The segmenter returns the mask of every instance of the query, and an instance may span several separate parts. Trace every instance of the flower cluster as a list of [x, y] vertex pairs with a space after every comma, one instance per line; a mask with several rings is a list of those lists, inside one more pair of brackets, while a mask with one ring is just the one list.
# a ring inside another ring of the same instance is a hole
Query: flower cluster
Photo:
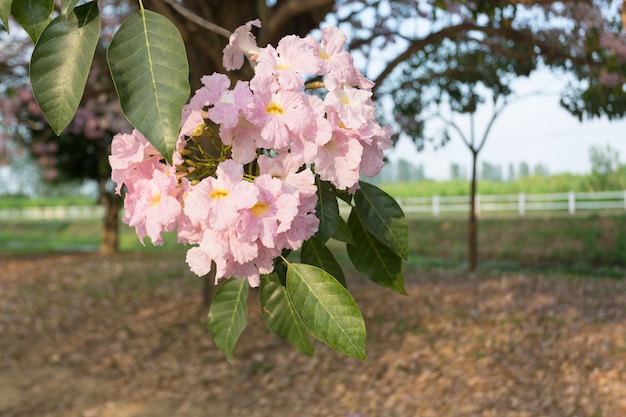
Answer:
[[201, 78], [203, 85], [184, 108], [182, 125], [171, 165], [139, 132], [115, 135], [110, 162], [117, 193], [126, 185], [124, 222], [134, 227], [141, 241], [147, 236], [157, 245], [162, 243], [162, 233], [177, 230], [178, 242], [195, 245], [187, 252], [187, 261], [192, 271], [204, 276], [213, 269], [217, 280], [224, 277], [246, 277], [252, 286], [257, 286], [261, 275], [273, 271], [273, 260], [286, 249], [297, 249], [318, 230], [319, 221], [315, 214], [317, 200], [315, 175], [342, 190], [356, 191], [360, 174], [374, 176], [382, 167], [384, 150], [391, 147], [390, 132], [376, 122], [371, 89], [373, 85], [354, 66], [350, 55], [344, 49], [346, 36], [337, 28], [324, 28], [320, 43], [312, 37], [285, 36], [276, 46], [258, 47], [250, 30], [261, 23], [257, 20], [236, 29], [224, 51], [224, 66], [229, 70], [239, 69], [247, 58], [254, 67], [254, 77], [248, 82], [239, 81], [231, 88], [230, 78], [218, 72]]

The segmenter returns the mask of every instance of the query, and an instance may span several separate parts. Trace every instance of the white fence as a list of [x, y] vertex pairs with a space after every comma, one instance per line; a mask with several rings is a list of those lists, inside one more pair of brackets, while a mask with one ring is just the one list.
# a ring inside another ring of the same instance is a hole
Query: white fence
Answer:
[[[476, 206], [477, 214], [488, 212], [517, 212], [521, 217], [529, 212], [563, 211], [574, 215], [577, 211], [592, 210], [626, 210], [626, 191], [611, 191], [609, 192], [576, 192], [545, 194], [527, 194], [523, 193], [503, 195], [476, 195]], [[406, 213], [430, 213], [435, 216], [448, 213], [468, 213], [470, 205], [470, 196], [435, 196], [431, 197], [422, 197], [397, 199]]]
[[[477, 214], [488, 212], [516, 212], [521, 216], [531, 212], [563, 211], [572, 214], [580, 211], [589, 210], [626, 210], [626, 191], [614, 191], [610, 192], [594, 192], [539, 194], [476, 195]], [[50, 207], [0, 208], [0, 220], [58, 220], [81, 219], [98, 219], [103, 217], [104, 213], [103, 208], [99, 206], [60, 206]], [[470, 196], [433, 196], [429, 197], [401, 198], [397, 200], [406, 213], [412, 213], [431, 214], [435, 216], [454, 213], [469, 213]]]
[[101, 219], [104, 215], [103, 207], [99, 206], [57, 206], [55, 207], [31, 207], [9, 208], [0, 208], [0, 220], [59, 220], [82, 219]]

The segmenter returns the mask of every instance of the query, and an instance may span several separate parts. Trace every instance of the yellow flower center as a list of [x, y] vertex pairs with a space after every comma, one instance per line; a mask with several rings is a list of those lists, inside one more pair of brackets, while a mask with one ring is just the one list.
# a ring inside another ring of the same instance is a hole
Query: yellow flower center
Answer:
[[350, 105], [350, 102], [348, 96], [343, 92], [342, 92], [339, 94], [342, 104], [346, 105]]
[[277, 63], [276, 68], [276, 70], [288, 70], [292, 68], [292, 67], [290, 63], [283, 60], [279, 60]]
[[150, 202], [151, 206], [156, 206], [160, 204], [161, 196], [160, 194], [155, 194], [157, 195], [153, 196]]
[[279, 105], [275, 103], [271, 103], [266, 107], [266, 111], [268, 114], [275, 115], [283, 115], [285, 112], [282, 106]]
[[252, 216], [259, 217], [265, 214], [270, 210], [270, 206], [267, 202], [263, 201], [258, 201], [251, 209]]
[[212, 191], [211, 190], [210, 197], [212, 199], [223, 199], [229, 196], [229, 191], [225, 189], [216, 189]]

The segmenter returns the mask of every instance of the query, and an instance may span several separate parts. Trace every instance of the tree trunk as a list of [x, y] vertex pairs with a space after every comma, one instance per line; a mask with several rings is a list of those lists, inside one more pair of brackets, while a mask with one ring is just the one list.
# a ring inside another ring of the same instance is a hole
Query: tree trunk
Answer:
[[477, 180], [476, 176], [477, 170], [477, 162], [478, 152], [472, 148], [472, 169], [470, 191], [470, 204], [468, 228], [468, 271], [472, 272], [476, 270], [478, 253], [477, 230], [476, 203]]
[[216, 268], [214, 263], [212, 263], [212, 267], [210, 272], [202, 278], [203, 280], [202, 304], [203, 308], [208, 308], [212, 301], [214, 290], [214, 285], [216, 272]]
[[101, 203], [104, 208], [104, 213], [102, 233], [102, 237], [100, 247], [100, 253], [106, 255], [116, 253], [119, 248], [119, 227], [118, 223], [121, 199], [119, 195], [107, 191], [106, 186], [108, 178], [99, 178], [100, 199]]

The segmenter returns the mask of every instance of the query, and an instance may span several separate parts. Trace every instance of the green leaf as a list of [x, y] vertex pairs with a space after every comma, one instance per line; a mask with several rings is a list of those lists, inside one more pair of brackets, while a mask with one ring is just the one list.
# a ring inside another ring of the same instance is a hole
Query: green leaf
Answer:
[[346, 288], [346, 280], [341, 267], [330, 250], [321, 242], [316, 237], [312, 237], [303, 243], [301, 249], [301, 262], [310, 265], [316, 266], [322, 269], [338, 280]]
[[334, 235], [340, 217], [337, 199], [332, 186], [329, 182], [319, 180], [321, 179], [317, 175], [316, 177], [318, 201], [316, 207], [316, 214], [320, 222], [319, 228], [315, 235], [323, 244]]
[[[408, 226], [405, 215], [396, 200], [380, 189], [373, 185], [361, 181], [359, 190], [355, 193], [355, 205], [359, 213], [362, 222], [366, 229], [380, 241], [384, 245], [388, 247], [399, 256], [405, 259], [408, 259]], [[358, 243], [358, 237], [354, 236]]]
[[355, 268], [369, 279], [380, 285], [391, 289], [401, 294], [406, 294], [402, 269], [402, 259], [390, 249], [386, 246], [382, 244], [371, 234], [366, 231], [358, 216], [357, 212], [353, 209], [347, 221], [355, 241], [356, 245], [347, 245], [348, 254]]
[[11, 4], [11, 13], [15, 19], [27, 33], [35, 44], [44, 30], [49, 24], [54, 4], [54, 0], [13, 0]]
[[96, 2], [90, 2], [73, 10], [65, 19], [60, 16], [54, 19], [42, 34], [33, 51], [31, 59], [30, 78], [34, 96], [48, 122], [57, 135], [71, 122], [80, 103], [98, 41], [100, 30], [100, 18]]
[[189, 68], [183, 40], [175, 25], [166, 18], [157, 13], [146, 10], [139, 10], [124, 21], [114, 37], [107, 51], [107, 59], [123, 111], [130, 123], [145, 136], [148, 140], [170, 163], [180, 127], [183, 107], [189, 96]]
[[348, 190], [339, 190], [335, 189], [335, 195], [349, 205], [352, 203], [353, 196], [352, 195]]
[[3, 24], [7, 32], [9, 32], [9, 16], [11, 13], [11, 5], [13, 0], [0, 0], [0, 20]]
[[230, 362], [233, 358], [233, 349], [239, 337], [247, 325], [247, 308], [248, 282], [245, 278], [240, 280], [233, 278], [225, 281], [218, 287], [211, 305], [208, 316], [208, 327], [217, 347], [223, 352]]
[[299, 264], [290, 264], [288, 268], [286, 288], [296, 310], [309, 331], [314, 337], [341, 353], [360, 359], [365, 359], [365, 338], [366, 334], [365, 325], [360, 310], [348, 291], [333, 277], [321, 269], [311, 265]]
[[352, 236], [349, 228], [346, 222], [340, 216], [338, 223], [337, 228], [334, 235], [333, 234], [333, 238], [339, 241], [350, 244], [354, 244], [354, 240]]
[[311, 342], [309, 332], [293, 305], [287, 294], [286, 289], [280, 282], [279, 277], [275, 274], [271, 274], [262, 276], [260, 287], [260, 301], [262, 309], [262, 316], [264, 321], [273, 332], [281, 338], [288, 341], [301, 352], [309, 356], [313, 354], [314, 350], [314, 346]]
[[60, 7], [62, 16], [63, 15], [64, 16], [70, 15], [69, 14], [79, 1], [80, 0], [61, 0], [61, 7]]

